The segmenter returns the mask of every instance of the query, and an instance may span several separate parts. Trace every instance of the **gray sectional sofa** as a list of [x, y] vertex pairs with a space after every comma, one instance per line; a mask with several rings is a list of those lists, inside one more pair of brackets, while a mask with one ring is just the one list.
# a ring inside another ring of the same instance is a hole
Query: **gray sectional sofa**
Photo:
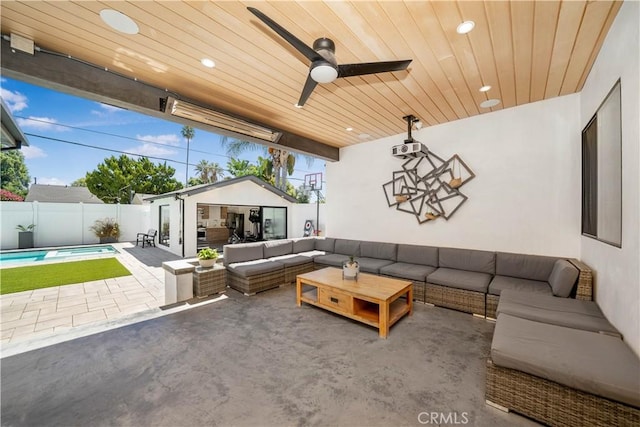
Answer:
[[487, 318], [497, 318], [490, 358], [487, 363], [486, 401], [503, 409], [510, 409], [550, 425], [640, 425], [639, 360], [592, 300], [592, 272], [586, 265], [574, 259], [488, 251], [363, 241], [334, 238], [305, 238], [224, 246], [228, 285], [248, 295], [295, 281], [297, 274], [331, 266], [340, 268], [352, 255], [359, 263], [361, 272], [409, 280], [413, 283], [414, 300], [463, 311]]
[[486, 390], [487, 402], [503, 409], [512, 410], [550, 425], [599, 425], [603, 426], [624, 425], [640, 425], [640, 360], [621, 338], [620, 334], [606, 319], [595, 302], [512, 290], [504, 290], [497, 307], [497, 319], [491, 349], [491, 356], [487, 363]]

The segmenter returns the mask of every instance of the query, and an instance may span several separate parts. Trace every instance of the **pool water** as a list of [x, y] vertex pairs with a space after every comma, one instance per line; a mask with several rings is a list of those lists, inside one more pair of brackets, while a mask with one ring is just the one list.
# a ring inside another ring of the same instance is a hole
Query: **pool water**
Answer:
[[68, 247], [55, 249], [37, 250], [25, 250], [5, 252], [0, 252], [0, 266], [35, 262], [44, 261], [62, 260], [72, 258], [93, 255], [100, 255], [117, 254], [118, 252], [112, 245], [102, 245], [100, 246], [92, 246]]

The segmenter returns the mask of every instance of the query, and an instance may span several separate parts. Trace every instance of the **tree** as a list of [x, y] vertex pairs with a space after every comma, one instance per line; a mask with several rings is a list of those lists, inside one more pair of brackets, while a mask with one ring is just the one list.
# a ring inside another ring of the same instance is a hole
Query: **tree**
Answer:
[[71, 185], [73, 187], [85, 187], [87, 186], [85, 177], [81, 177], [72, 182]]
[[[293, 174], [296, 160], [296, 155], [288, 151], [281, 148], [269, 147], [266, 151], [270, 157], [271, 165], [273, 169], [274, 181], [274, 186], [285, 192], [287, 188], [287, 176]], [[244, 151], [254, 151], [260, 149], [265, 150], [266, 147], [260, 145], [252, 142], [235, 139], [224, 136], [221, 144], [227, 148], [227, 153], [232, 156], [237, 156]], [[314, 161], [313, 157], [308, 156], [304, 156], [309, 167]]]
[[187, 143], [186, 166], [186, 170], [185, 185], [188, 185], [189, 177], [189, 151], [190, 141], [194, 138], [195, 134], [195, 130], [190, 126], [184, 125], [181, 131], [182, 136], [186, 139]]
[[0, 189], [0, 201], [16, 201], [20, 202], [25, 201], [23, 197], [4, 189]]
[[305, 203], [305, 204], [310, 202], [310, 193], [306, 192], [303, 185], [302, 185], [295, 189], [295, 194], [293, 195], [297, 200], [298, 203]]
[[274, 181], [272, 165], [270, 159], [263, 158], [258, 155], [257, 164], [253, 164], [246, 160], [240, 160], [232, 157], [227, 164], [227, 168], [230, 174], [234, 177], [240, 177], [250, 175], [255, 176], [273, 185], [273, 181]]
[[145, 157], [135, 160], [125, 155], [121, 155], [118, 159], [114, 156], [105, 159], [103, 163], [99, 164], [96, 170], [86, 173], [86, 183], [89, 190], [106, 203], [118, 203], [129, 204], [134, 193], [161, 194], [183, 188], [182, 184], [174, 178], [175, 169], [165, 163], [155, 164]]
[[8, 150], [0, 153], [0, 188], [8, 191], [22, 197], [26, 197], [29, 187], [30, 179], [27, 167], [25, 163], [24, 156], [20, 150]]
[[224, 170], [219, 164], [215, 162], [211, 163], [203, 159], [195, 166], [195, 170], [199, 175], [199, 179], [200, 183], [215, 183], [224, 176]]

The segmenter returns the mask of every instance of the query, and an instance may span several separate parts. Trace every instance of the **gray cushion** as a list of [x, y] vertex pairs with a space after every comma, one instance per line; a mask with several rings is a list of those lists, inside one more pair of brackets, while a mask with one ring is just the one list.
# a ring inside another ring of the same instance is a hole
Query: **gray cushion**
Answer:
[[254, 276], [284, 269], [284, 264], [277, 261], [260, 260], [249, 262], [232, 264], [227, 266], [227, 269], [233, 274], [246, 278]]
[[264, 258], [270, 258], [290, 254], [292, 253], [293, 243], [291, 240], [276, 240], [272, 241], [268, 241], [264, 242], [264, 248], [263, 250], [264, 254]]
[[562, 326], [619, 336], [621, 335], [604, 316], [597, 304], [593, 301], [578, 300], [570, 298], [563, 298], [547, 295], [506, 289], [501, 294], [499, 303], [496, 312], [496, 316], [503, 313], [525, 319]]
[[426, 277], [437, 269], [431, 266], [403, 263], [395, 263], [381, 268], [379, 274], [394, 277], [411, 280], [419, 282], [426, 282]]
[[357, 257], [360, 256], [360, 241], [355, 240], [341, 239], [336, 239], [335, 244], [334, 252], [340, 254]]
[[492, 277], [490, 274], [461, 270], [445, 268], [442, 267], [427, 276], [427, 282], [430, 283], [479, 292], [486, 293]]
[[395, 261], [382, 259], [372, 258], [359, 257], [355, 259], [358, 262], [361, 272], [373, 273], [374, 274], [379, 274], [380, 269], [386, 266], [391, 265]]
[[261, 242], [257, 243], [249, 243], [243, 244], [225, 245], [223, 249], [223, 260], [226, 266], [227, 265], [235, 263], [255, 260], [263, 258], [263, 249], [264, 243]]
[[554, 295], [565, 298], [570, 296], [579, 274], [578, 269], [568, 261], [563, 259], [559, 259], [555, 263], [548, 280]]
[[440, 248], [438, 252], [439, 254], [438, 266], [446, 268], [491, 274], [495, 274], [495, 252], [453, 248]]
[[511, 290], [525, 291], [533, 293], [539, 293], [547, 295], [552, 295], [550, 285], [545, 281], [539, 281], [503, 276], [495, 276], [491, 282], [488, 289], [488, 293], [495, 295], [501, 295], [502, 290], [513, 289]]
[[277, 261], [281, 263], [286, 267], [291, 267], [305, 264], [309, 263], [313, 263], [313, 259], [309, 257], [300, 255], [292, 254], [288, 254], [290, 255], [285, 255], [272, 258], [268, 259], [271, 261]]
[[606, 398], [638, 407], [640, 402], [640, 359], [621, 339], [612, 336], [527, 320], [501, 313], [497, 319], [491, 349], [491, 360], [498, 366], [517, 370]]
[[315, 250], [315, 238], [300, 238], [302, 239], [297, 239], [293, 241], [293, 247], [292, 252], [294, 253], [307, 252]]
[[343, 263], [348, 260], [349, 260], [349, 256], [340, 254], [328, 254], [326, 255], [322, 255], [314, 257], [314, 263], [321, 265], [331, 266], [338, 267], [342, 268]]
[[397, 245], [393, 243], [371, 242], [360, 242], [360, 257], [381, 259], [393, 261], [395, 262], [396, 256]]
[[548, 281], [555, 262], [558, 258], [554, 257], [497, 252], [496, 255], [496, 275], [508, 276], [541, 281]]
[[403, 244], [399, 244], [397, 250], [397, 261], [400, 263], [426, 265], [434, 267], [438, 267], [438, 247], [413, 245]]
[[320, 238], [315, 240], [315, 250], [329, 252], [327, 253], [332, 253], [334, 252], [335, 240], [334, 238]]

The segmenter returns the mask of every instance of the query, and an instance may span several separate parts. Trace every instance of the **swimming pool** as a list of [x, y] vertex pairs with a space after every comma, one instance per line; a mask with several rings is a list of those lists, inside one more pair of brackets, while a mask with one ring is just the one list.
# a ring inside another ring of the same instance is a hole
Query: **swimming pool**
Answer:
[[112, 245], [101, 245], [99, 246], [85, 246], [56, 248], [33, 250], [20, 250], [16, 251], [0, 252], [0, 266], [15, 265], [44, 261], [50, 261], [63, 260], [98, 255], [106, 255], [117, 254], [118, 252]]

